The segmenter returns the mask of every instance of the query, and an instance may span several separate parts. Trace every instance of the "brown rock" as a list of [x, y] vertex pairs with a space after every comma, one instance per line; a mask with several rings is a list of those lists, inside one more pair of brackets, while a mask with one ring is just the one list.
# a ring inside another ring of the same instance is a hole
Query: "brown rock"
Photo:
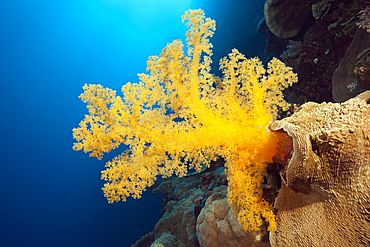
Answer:
[[271, 32], [275, 35], [280, 38], [289, 38], [294, 36], [298, 34], [311, 10], [311, 1], [305, 0], [266, 0], [264, 7], [264, 13], [267, 25]]

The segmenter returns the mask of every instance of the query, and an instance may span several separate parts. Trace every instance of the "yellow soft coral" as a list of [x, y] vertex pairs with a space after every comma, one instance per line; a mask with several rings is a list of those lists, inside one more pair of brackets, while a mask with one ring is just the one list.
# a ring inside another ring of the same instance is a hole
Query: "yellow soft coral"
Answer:
[[108, 181], [102, 189], [109, 203], [120, 200], [125, 201], [127, 197], [140, 198], [143, 191], [154, 183], [158, 176], [167, 177], [173, 175], [184, 176], [190, 168], [199, 170], [203, 164], [207, 164], [221, 156], [226, 159], [227, 175], [229, 182], [229, 202], [246, 230], [257, 230], [262, 221], [261, 216], [270, 223], [269, 229], [273, 230], [276, 225], [271, 207], [262, 197], [261, 185], [266, 166], [264, 162], [271, 162], [278, 138], [269, 132], [267, 128], [277, 111], [277, 106], [285, 108], [287, 105], [282, 96], [281, 90], [297, 80], [296, 76], [291, 69], [275, 58], [269, 63], [267, 72], [258, 58], [247, 59], [235, 49], [219, 63], [224, 76], [222, 80], [210, 74], [212, 44], [208, 41], [215, 31], [215, 21], [205, 17], [203, 10], [187, 10], [182, 20], [187, 22], [187, 55], [184, 54], [182, 41], [176, 40], [166, 46], [159, 56], [150, 56], [147, 63], [148, 74], [139, 74], [140, 83], [126, 83], [122, 88], [123, 97], [116, 96], [116, 92], [100, 85], [84, 85], [84, 93], [79, 96], [87, 105], [89, 112], [77, 128], [73, 129], [73, 135], [77, 142], [73, 146], [74, 150], [83, 150], [100, 159], [104, 153], [108, 152], [122, 144], [128, 145], [130, 149], [106, 164], [106, 170], [102, 171], [102, 179]]

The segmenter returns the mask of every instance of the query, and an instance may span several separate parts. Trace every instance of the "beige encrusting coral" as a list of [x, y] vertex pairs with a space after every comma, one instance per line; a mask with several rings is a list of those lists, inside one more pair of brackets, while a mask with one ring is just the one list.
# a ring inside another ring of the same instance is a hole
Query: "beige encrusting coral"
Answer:
[[196, 234], [201, 247], [227, 247], [225, 246], [236, 247], [252, 246], [255, 247], [269, 247], [267, 227], [267, 223], [265, 221], [259, 231], [245, 231], [240, 223], [239, 223], [234, 211], [228, 206], [227, 191], [227, 186], [219, 186], [212, 191], [198, 217], [196, 224]]
[[326, 103], [318, 104], [309, 102], [300, 107], [292, 116], [276, 122], [271, 125], [272, 130], [284, 129], [293, 139], [294, 153], [287, 167], [281, 190], [275, 202], [275, 210], [277, 226], [276, 231], [270, 233], [270, 241], [272, 246], [370, 246], [370, 91], [366, 91], [358, 96], [343, 103]]

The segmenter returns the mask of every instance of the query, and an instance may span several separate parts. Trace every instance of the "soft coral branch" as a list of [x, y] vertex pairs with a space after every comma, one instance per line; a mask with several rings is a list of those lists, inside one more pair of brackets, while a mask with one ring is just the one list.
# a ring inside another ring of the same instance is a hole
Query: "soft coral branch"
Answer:
[[167, 177], [173, 174], [184, 176], [190, 168], [200, 170], [201, 166], [221, 156], [225, 158], [229, 183], [229, 202], [246, 230], [257, 230], [262, 221], [261, 216], [270, 222], [270, 230], [274, 230], [275, 224], [272, 208], [262, 197], [261, 185], [267, 162], [272, 161], [278, 138], [267, 130], [267, 126], [273, 119], [277, 111], [277, 106], [286, 107], [287, 103], [283, 100], [281, 91], [298, 79], [291, 69], [275, 58], [269, 63], [267, 72], [258, 58], [247, 59], [235, 49], [225, 58], [221, 60], [221, 69], [224, 75], [223, 80], [210, 74], [212, 46], [209, 40], [215, 29], [215, 22], [209, 18], [205, 18], [203, 10], [188, 10], [183, 17], [188, 27], [187, 38], [188, 54], [184, 54], [182, 41], [176, 40], [166, 46], [159, 56], [148, 57], [147, 72], [139, 75], [140, 83], [127, 83], [122, 88], [123, 97], [116, 96], [115, 90], [106, 89], [99, 85], [85, 85], [80, 98], [88, 104], [89, 113], [76, 129], [72, 129], [75, 140], [74, 149], [91, 152], [91, 156], [101, 158], [104, 152], [108, 152], [122, 144], [128, 145], [130, 149], [107, 163], [106, 168], [102, 173], [102, 179], [107, 181], [103, 188], [104, 194], [109, 203], [120, 200], [125, 201], [128, 196], [139, 198], [146, 187], [151, 186], [158, 176]]
[[[363, 28], [367, 30], [367, 32], [370, 32], [370, 6], [366, 6], [364, 9], [359, 12], [359, 22], [356, 24], [361, 28]], [[370, 4], [370, 2], [365, 2], [366, 4]]]

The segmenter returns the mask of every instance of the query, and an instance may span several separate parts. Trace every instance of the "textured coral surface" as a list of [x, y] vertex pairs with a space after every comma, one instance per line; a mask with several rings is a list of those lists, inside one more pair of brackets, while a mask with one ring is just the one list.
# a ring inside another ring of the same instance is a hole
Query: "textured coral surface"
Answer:
[[319, 104], [310, 102], [303, 105], [292, 116], [272, 124], [272, 130], [284, 129], [293, 139], [294, 152], [286, 171], [286, 177], [275, 204], [277, 230], [271, 233], [270, 237], [272, 246], [370, 246], [370, 240], [370, 133], [370, 90], [341, 104], [337, 103], [325, 103]]
[[227, 189], [225, 186], [221, 186], [213, 190], [211, 195], [207, 200], [197, 220], [197, 236], [201, 247], [222, 247], [226, 246], [235, 247], [251, 246], [258, 247], [266, 247], [270, 246], [268, 239], [268, 233], [265, 225], [258, 231], [245, 231], [238, 221], [232, 209], [228, 206], [227, 199]]

